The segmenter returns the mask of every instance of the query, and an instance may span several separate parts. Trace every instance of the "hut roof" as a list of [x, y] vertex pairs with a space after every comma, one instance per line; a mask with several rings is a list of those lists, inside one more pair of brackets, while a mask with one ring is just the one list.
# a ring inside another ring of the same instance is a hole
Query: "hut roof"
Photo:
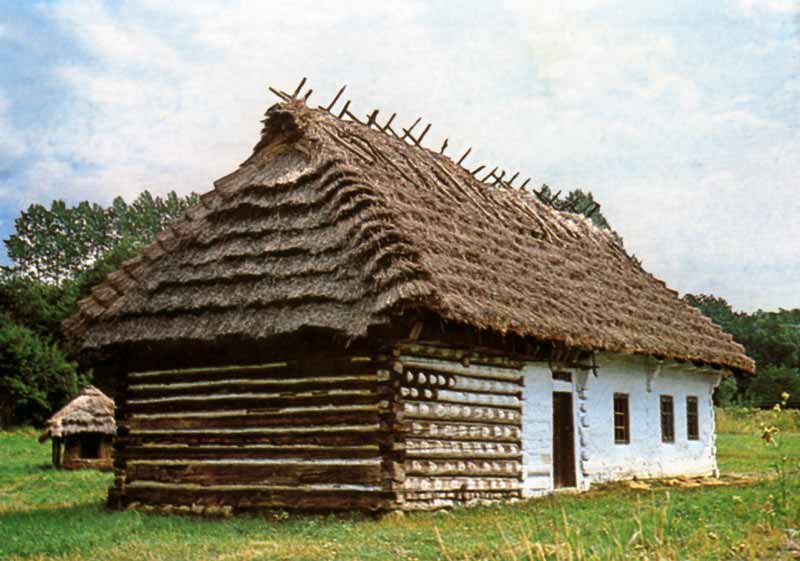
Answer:
[[68, 403], [51, 417], [47, 422], [39, 440], [43, 442], [48, 438], [60, 438], [79, 433], [90, 433], [116, 434], [115, 402], [94, 386], [89, 385], [83, 388], [80, 394]]
[[448, 157], [419, 146], [419, 139], [377, 124], [373, 115], [367, 123], [343, 119], [322, 108], [315, 109], [283, 93], [286, 100], [268, 109], [260, 142], [238, 170], [222, 179], [138, 257], [126, 263], [80, 303], [80, 312], [67, 321], [64, 328], [88, 350], [120, 343], [171, 341], [218, 341], [228, 337], [263, 339], [309, 326], [329, 329], [351, 338], [363, 337], [371, 326], [386, 325], [395, 317], [410, 310], [433, 312], [443, 318], [478, 328], [567, 344], [579, 348], [661, 356], [753, 372], [754, 364], [740, 345], [626, 254], [609, 234], [578, 214], [557, 211], [523, 190], [488, 186]]

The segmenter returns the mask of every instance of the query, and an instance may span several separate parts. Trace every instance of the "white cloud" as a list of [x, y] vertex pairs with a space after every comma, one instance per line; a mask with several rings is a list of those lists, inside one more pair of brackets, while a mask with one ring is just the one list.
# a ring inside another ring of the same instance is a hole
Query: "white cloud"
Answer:
[[[307, 74], [316, 93], [311, 102], [327, 101], [344, 82], [361, 113], [380, 107], [408, 123], [420, 115], [433, 122], [431, 145], [449, 135], [453, 152], [474, 145], [468, 164], [500, 163], [561, 188], [583, 187], [593, 190], [629, 247], [657, 274], [679, 290], [717, 292], [741, 307], [800, 306], [800, 293], [785, 290], [773, 270], [800, 262], [793, 245], [780, 242], [798, 234], [792, 207], [798, 151], [787, 150], [796, 134], [783, 116], [800, 98], [797, 82], [789, 80], [768, 100], [757, 90], [730, 86], [725, 77], [741, 71], [735, 62], [711, 82], [706, 58], [717, 43], [693, 52], [674, 28], [632, 19], [609, 2], [539, 3], [509, 1], [493, 7], [478, 2], [453, 13], [448, 6], [418, 2], [281, 3], [241, 2], [164, 3], [146, 0], [110, 5], [72, 0], [45, 7], [45, 13], [88, 54], [56, 71], [71, 100], [58, 123], [48, 123], [48, 131], [29, 131], [41, 160], [16, 181], [27, 189], [26, 197], [44, 199], [57, 195], [106, 201], [119, 194], [131, 197], [143, 189], [203, 191], [246, 158], [257, 140], [262, 112], [275, 100], [266, 90], [267, 85], [289, 88]], [[766, 56], [782, 49], [778, 43], [766, 51], [742, 48], [743, 56]], [[764, 5], [741, 0], [736, 7], [755, 16]], [[787, 12], [795, 3], [765, 0], [768, 9]], [[748, 292], [748, 275], [762, 280]], [[758, 185], [761, 199], [750, 199], [752, 186]]]
[[791, 14], [800, 13], [800, 3], [796, 0], [736, 0], [735, 5], [741, 12], [747, 15], [753, 15], [759, 12], [769, 12], [781, 14]]
[[0, 172], [15, 159], [20, 157], [25, 153], [26, 145], [21, 132], [15, 129], [8, 120], [8, 115], [11, 105], [8, 99], [0, 89]]

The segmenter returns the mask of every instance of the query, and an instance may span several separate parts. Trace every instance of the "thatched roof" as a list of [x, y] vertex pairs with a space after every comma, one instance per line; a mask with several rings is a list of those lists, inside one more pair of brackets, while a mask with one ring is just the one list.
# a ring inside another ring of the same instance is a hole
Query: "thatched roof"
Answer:
[[119, 343], [174, 341], [218, 341], [227, 337], [263, 339], [309, 326], [327, 329], [351, 338], [364, 337], [369, 327], [389, 324], [395, 316], [413, 310], [432, 312], [445, 319], [482, 329], [563, 343], [574, 347], [675, 358], [752, 372], [755, 365], [740, 345], [631, 259], [607, 233], [579, 215], [556, 211], [522, 190], [494, 188], [480, 181], [448, 157], [399, 139], [370, 123], [351, 122], [291, 99], [270, 108], [255, 152], [236, 172], [217, 181], [200, 203], [158, 236], [157, 241], [98, 286], [64, 327], [88, 350]]
[[94, 386], [89, 385], [83, 388], [82, 392], [52, 416], [47, 422], [39, 440], [43, 442], [48, 438], [60, 438], [79, 433], [100, 433], [112, 435], [116, 434], [115, 412], [115, 402]]

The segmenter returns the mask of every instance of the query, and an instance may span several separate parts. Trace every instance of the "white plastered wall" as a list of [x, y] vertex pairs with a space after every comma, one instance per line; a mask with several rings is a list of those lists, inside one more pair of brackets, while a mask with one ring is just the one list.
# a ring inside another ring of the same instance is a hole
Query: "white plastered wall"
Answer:
[[[712, 395], [720, 377], [715, 371], [667, 361], [660, 363], [651, 358], [625, 355], [603, 354], [597, 356], [597, 377], [587, 370], [572, 370], [572, 384], [553, 380], [550, 368], [546, 363], [531, 363], [524, 367], [524, 388], [522, 446], [523, 450], [524, 492], [528, 497], [553, 491], [552, 460], [552, 393], [556, 391], [572, 391], [575, 431], [577, 484], [579, 489], [587, 489], [590, 483], [633, 478], [648, 478], [684, 475], [691, 476], [715, 474], [717, 469]], [[613, 393], [629, 394], [630, 444], [615, 444], [613, 426]], [[660, 422], [660, 398], [662, 394], [672, 396], [674, 401], [675, 443], [662, 443]], [[698, 400], [699, 440], [690, 441], [687, 437], [686, 396], [695, 396]]]

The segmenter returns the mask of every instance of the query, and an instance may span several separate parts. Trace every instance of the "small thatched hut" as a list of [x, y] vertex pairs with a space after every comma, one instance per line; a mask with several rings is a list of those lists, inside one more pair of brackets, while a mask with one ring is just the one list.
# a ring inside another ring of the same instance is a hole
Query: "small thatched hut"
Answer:
[[44, 443], [48, 438], [52, 440], [52, 463], [56, 468], [78, 469], [83, 468], [112, 469], [113, 440], [116, 433], [115, 410], [115, 402], [94, 386], [89, 385], [84, 388], [81, 393], [52, 416], [47, 422], [39, 441]]
[[116, 384], [118, 436], [115, 446], [115, 482], [108, 499], [116, 507], [132, 502], [304, 508], [426, 509], [479, 501], [506, 500], [619, 478], [714, 474], [716, 466], [712, 391], [726, 370], [753, 372], [755, 364], [729, 336], [630, 258], [611, 236], [577, 213], [561, 212], [493, 171], [480, 179], [446, 155], [419, 146], [427, 128], [418, 136], [373, 112], [365, 122], [350, 111], [307, 107], [299, 90], [268, 110], [262, 135], [251, 157], [157, 237], [157, 241], [95, 288], [64, 327], [86, 352], [96, 353], [95, 373]]

